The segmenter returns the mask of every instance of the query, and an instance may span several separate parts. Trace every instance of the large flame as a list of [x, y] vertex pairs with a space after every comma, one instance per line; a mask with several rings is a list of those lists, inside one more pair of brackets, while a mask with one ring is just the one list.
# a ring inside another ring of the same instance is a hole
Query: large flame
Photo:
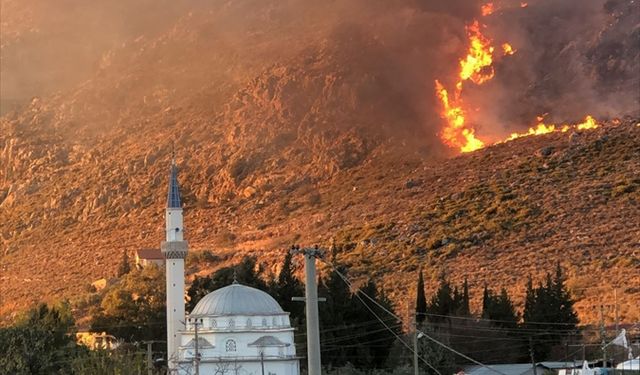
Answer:
[[467, 27], [467, 33], [469, 40], [469, 49], [466, 58], [460, 61], [460, 72], [459, 77], [461, 81], [470, 80], [477, 84], [481, 84], [493, 78], [494, 72], [492, 67], [493, 59], [493, 53], [494, 49], [490, 44], [490, 40], [483, 36], [480, 31], [479, 22], [475, 21]]
[[[477, 137], [474, 128], [466, 123], [466, 115], [462, 98], [463, 85], [464, 81], [470, 81], [477, 85], [481, 85], [492, 79], [495, 73], [492, 65], [494, 60], [494, 48], [491, 44], [491, 40], [482, 34], [480, 24], [477, 20], [466, 27], [468, 42], [467, 55], [459, 61], [460, 68], [452, 95], [439, 80], [435, 81], [436, 94], [441, 103], [442, 109], [441, 117], [447, 122], [440, 135], [442, 141], [447, 145], [463, 152], [470, 152], [485, 147], [485, 142]], [[557, 131], [566, 132], [572, 128], [578, 130], [593, 129], [598, 127], [597, 121], [589, 114], [582, 123], [572, 125], [566, 124], [561, 125], [551, 124], [545, 124], [543, 120], [544, 116], [538, 117], [536, 125], [523, 133], [512, 133], [503, 142], [526, 136], [546, 134]], [[487, 3], [481, 7], [482, 16], [487, 16], [495, 12], [494, 3]], [[503, 56], [513, 55], [517, 51], [508, 43], [502, 43], [502, 50]], [[523, 2], [519, 4], [523, 8], [527, 7], [527, 3]]]
[[484, 147], [484, 143], [475, 137], [473, 128], [465, 128], [465, 115], [458, 94], [460, 89], [457, 89], [453, 105], [450, 100], [448, 92], [440, 82], [436, 80], [435, 82], [437, 95], [442, 103], [444, 111], [443, 115], [449, 125], [444, 128], [441, 134], [441, 139], [448, 145], [452, 147], [458, 148], [463, 152], [470, 152]]
[[437, 79], [435, 83], [437, 96], [441, 102], [443, 110], [442, 115], [447, 123], [440, 136], [445, 144], [458, 149], [462, 152], [470, 152], [484, 147], [485, 143], [476, 137], [474, 128], [465, 126], [465, 112], [462, 105], [461, 95], [464, 81], [470, 80], [479, 86], [494, 77], [494, 71], [492, 67], [494, 50], [489, 39], [482, 35], [479, 22], [475, 21], [466, 28], [469, 44], [467, 56], [460, 60], [460, 70], [452, 99], [447, 90]]

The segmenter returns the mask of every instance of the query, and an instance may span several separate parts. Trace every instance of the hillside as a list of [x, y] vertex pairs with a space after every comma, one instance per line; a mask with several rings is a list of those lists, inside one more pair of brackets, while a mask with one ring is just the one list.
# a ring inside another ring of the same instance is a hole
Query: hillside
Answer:
[[[163, 215], [169, 160], [175, 146], [185, 204], [185, 224], [191, 248], [237, 258], [255, 252], [275, 270], [282, 250], [293, 243], [338, 244], [337, 260], [351, 267], [352, 277], [376, 277], [403, 312], [412, 298], [416, 268], [422, 264], [429, 272], [429, 287], [434, 289], [437, 276], [444, 271], [457, 283], [467, 276], [476, 300], [484, 283], [507, 287], [520, 301], [527, 275], [539, 279], [559, 261], [567, 270], [582, 321], [594, 321], [593, 305], [610, 302], [612, 287], [617, 285], [621, 319], [628, 322], [640, 320], [640, 176], [640, 129], [637, 115], [629, 116], [617, 106], [599, 129], [526, 137], [457, 157], [436, 138], [440, 121], [431, 84], [436, 77], [451, 73], [464, 46], [458, 38], [466, 17], [445, 9], [424, 9], [411, 2], [371, 2], [371, 7], [308, 5], [301, 1], [242, 1], [211, 7], [205, 4], [159, 16], [164, 21], [153, 32], [121, 34], [123, 42], [96, 57], [96, 68], [76, 77], [78, 83], [36, 97], [5, 113], [0, 122], [0, 264], [0, 316], [7, 317], [36, 301], [81, 297], [93, 280], [113, 276], [122, 251], [157, 246], [164, 236]], [[569, 117], [578, 113], [559, 100], [560, 112]], [[628, 71], [639, 54], [633, 51], [624, 59]]]

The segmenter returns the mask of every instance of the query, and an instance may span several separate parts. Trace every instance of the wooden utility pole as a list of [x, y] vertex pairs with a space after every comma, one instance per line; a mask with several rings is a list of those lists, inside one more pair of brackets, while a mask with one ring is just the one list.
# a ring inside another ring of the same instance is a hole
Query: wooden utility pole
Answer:
[[318, 247], [300, 249], [300, 246], [293, 246], [290, 251], [294, 254], [303, 254], [305, 259], [305, 296], [303, 299], [294, 297], [294, 301], [304, 300], [306, 308], [307, 343], [308, 371], [308, 375], [321, 375], [321, 360], [318, 309], [318, 301], [323, 299], [319, 299], [317, 295], [316, 264], [316, 258], [320, 257], [322, 253]]

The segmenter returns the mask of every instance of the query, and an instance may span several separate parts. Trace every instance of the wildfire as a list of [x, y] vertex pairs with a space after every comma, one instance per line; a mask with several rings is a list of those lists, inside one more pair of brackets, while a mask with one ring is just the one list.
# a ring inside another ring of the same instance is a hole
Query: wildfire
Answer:
[[[491, 40], [482, 34], [480, 23], [476, 20], [465, 28], [468, 40], [468, 48], [466, 56], [460, 59], [458, 78], [451, 93], [444, 86], [439, 80], [435, 81], [436, 94], [442, 105], [442, 117], [447, 123], [440, 134], [440, 138], [446, 145], [458, 149], [462, 152], [470, 152], [485, 147], [485, 142], [477, 137], [474, 128], [466, 123], [466, 113], [463, 105], [462, 94], [464, 82], [470, 81], [477, 85], [481, 85], [493, 78], [495, 73], [492, 65], [494, 60], [494, 48]], [[593, 129], [599, 127], [597, 122], [590, 114], [583, 122], [575, 125], [564, 124], [560, 125], [543, 123], [543, 116], [537, 118], [537, 124], [523, 133], [512, 133], [503, 142], [526, 136], [539, 135], [558, 131], [566, 132], [573, 128], [577, 130]], [[487, 3], [481, 6], [482, 16], [491, 15], [495, 10], [494, 3]], [[508, 43], [503, 43], [501, 46], [504, 57], [512, 55], [517, 51]], [[520, 3], [522, 8], [527, 7], [527, 3]]]
[[460, 102], [460, 98], [455, 99], [456, 104], [451, 104], [447, 90], [443, 86], [440, 82], [436, 80], [436, 92], [438, 97], [442, 103], [444, 111], [444, 117], [449, 125], [442, 130], [441, 139], [449, 146], [458, 148], [463, 152], [470, 152], [484, 147], [484, 142], [475, 137], [474, 130], [465, 128], [465, 115]]
[[535, 127], [529, 128], [527, 132], [523, 133], [512, 133], [504, 142], [523, 137], [527, 136], [547, 134], [552, 132], [559, 131], [564, 133], [573, 128], [577, 130], [583, 130], [594, 129], [599, 126], [596, 120], [590, 115], [588, 115], [583, 122], [573, 125], [566, 124], [559, 126], [552, 124], [545, 124], [543, 121], [543, 117], [539, 116], [537, 119], [538, 123]]
[[494, 71], [492, 67], [494, 49], [491, 45], [491, 41], [481, 33], [479, 23], [475, 21], [466, 28], [469, 44], [467, 56], [460, 60], [460, 69], [458, 79], [455, 85], [455, 90], [451, 98], [447, 90], [439, 81], [435, 82], [437, 96], [440, 100], [443, 110], [442, 116], [447, 123], [440, 136], [444, 143], [452, 147], [457, 148], [462, 152], [470, 152], [484, 147], [485, 143], [476, 137], [474, 129], [465, 125], [465, 112], [462, 105], [461, 95], [464, 81], [470, 80], [479, 86], [494, 77]]
[[479, 23], [475, 20], [471, 25], [467, 27], [467, 33], [470, 44], [466, 58], [460, 61], [461, 70], [459, 76], [461, 81], [470, 80], [477, 84], [481, 84], [493, 78], [494, 72], [492, 67], [493, 59], [492, 55], [494, 48], [490, 45], [490, 41], [481, 34]]
[[501, 45], [504, 53], [504, 55], [512, 55], [517, 51], [513, 49], [513, 48], [509, 43], [505, 43]]
[[593, 129], [597, 128], [598, 126], [597, 122], [596, 121], [592, 116], [588, 115], [582, 123], [576, 125], [576, 129], [580, 130]]
[[491, 15], [494, 11], [494, 4], [490, 2], [481, 6], [481, 12], [482, 16], [486, 16]]

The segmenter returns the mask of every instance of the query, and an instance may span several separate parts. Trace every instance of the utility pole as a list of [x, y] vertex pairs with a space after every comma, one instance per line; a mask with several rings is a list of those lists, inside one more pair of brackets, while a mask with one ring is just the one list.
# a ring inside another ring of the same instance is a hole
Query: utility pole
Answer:
[[198, 329], [200, 322], [196, 319], [195, 318], [193, 322], [192, 320], [192, 324], [194, 324], [195, 342], [195, 350], [194, 363], [195, 375], [199, 375], [199, 367], [200, 359], [199, 346]]
[[152, 375], [153, 374], [152, 355], [152, 346], [153, 342], [151, 341], [146, 341], [147, 350], [146, 356], [147, 366], [147, 371], [148, 375]]
[[412, 317], [414, 317], [413, 322], [414, 327], [413, 338], [413, 359], [414, 371], [414, 375], [419, 375], [418, 356], [418, 332], [417, 313]]
[[291, 251], [292, 254], [303, 254], [305, 259], [305, 298], [294, 297], [292, 300], [297, 301], [304, 300], [306, 309], [307, 342], [308, 362], [308, 375], [321, 375], [321, 365], [320, 342], [319, 329], [318, 306], [318, 301], [323, 299], [318, 299], [317, 292], [316, 267], [316, 258], [321, 257], [322, 253], [317, 245], [313, 248], [305, 248], [301, 250], [299, 246], [292, 246]]
[[142, 341], [143, 344], [146, 344], [146, 353], [147, 371], [148, 375], [153, 375], [154, 370], [153, 361], [153, 352], [152, 347], [154, 343], [165, 343], [166, 345], [166, 341], [152, 340], [148, 341]]
[[534, 356], [533, 343], [533, 341], [531, 337], [529, 339], [529, 350], [532, 364], [533, 374], [533, 375], [537, 375], [537, 368]]
[[600, 304], [600, 329], [601, 341], [601, 345], [603, 356], [603, 367], [607, 367], [606, 341], [606, 334], [604, 318], [604, 306]]

